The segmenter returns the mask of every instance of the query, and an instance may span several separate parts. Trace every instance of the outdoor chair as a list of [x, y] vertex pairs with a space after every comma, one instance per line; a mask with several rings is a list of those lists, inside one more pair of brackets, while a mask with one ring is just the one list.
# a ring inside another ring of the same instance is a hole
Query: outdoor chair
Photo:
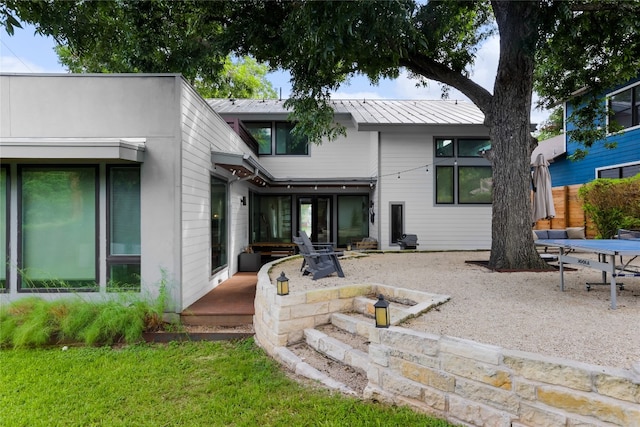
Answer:
[[326, 243], [312, 243], [304, 231], [300, 231], [300, 237], [293, 237], [293, 240], [298, 246], [300, 253], [303, 257], [303, 263], [301, 269], [304, 275], [310, 274], [313, 280], [325, 277], [335, 272], [340, 277], [345, 277], [338, 258], [343, 252], [334, 252], [332, 244]]
[[411, 249], [416, 249], [418, 244], [417, 241], [417, 235], [413, 234], [403, 234], [401, 239], [398, 239], [398, 243], [400, 246], [402, 250]]

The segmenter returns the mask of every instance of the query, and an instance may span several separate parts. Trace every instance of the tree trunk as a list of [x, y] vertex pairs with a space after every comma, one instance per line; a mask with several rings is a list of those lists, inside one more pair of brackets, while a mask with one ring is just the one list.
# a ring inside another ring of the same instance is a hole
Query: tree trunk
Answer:
[[530, 157], [533, 145], [530, 122], [535, 47], [538, 35], [537, 22], [537, 6], [535, 2], [494, 2], [493, 7], [500, 34], [500, 57], [491, 105], [486, 118], [486, 123], [489, 127], [492, 146], [489, 158], [492, 162], [493, 176], [492, 235], [490, 267], [498, 269], [542, 269], [551, 268], [540, 258], [533, 242], [531, 218], [530, 178], [531, 174]]

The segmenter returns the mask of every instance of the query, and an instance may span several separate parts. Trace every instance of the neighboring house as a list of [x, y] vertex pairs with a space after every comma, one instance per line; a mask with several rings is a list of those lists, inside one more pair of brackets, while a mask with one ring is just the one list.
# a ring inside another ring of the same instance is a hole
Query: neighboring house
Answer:
[[[613, 120], [624, 128], [621, 131], [608, 135], [605, 141], [600, 141], [588, 149], [589, 153], [584, 159], [577, 161], [572, 161], [568, 158], [579, 148], [584, 148], [579, 142], [571, 141], [569, 136], [565, 142], [565, 153], [554, 161], [550, 167], [553, 187], [587, 183], [597, 178], [620, 178], [633, 176], [640, 172], [640, 77], [628, 83], [602, 94], [603, 101], [606, 105], [609, 116], [606, 123], [599, 123], [600, 126], [608, 126], [609, 122]], [[569, 116], [576, 107], [570, 100], [565, 103], [565, 118]], [[618, 146], [613, 149], [606, 148], [605, 143], [615, 142]], [[573, 123], [566, 123], [567, 132], [575, 128]]]
[[0, 302], [36, 293], [50, 299], [72, 291], [86, 298], [104, 298], [124, 288], [155, 296], [162, 281], [167, 283], [172, 304], [169, 311], [180, 312], [238, 270], [238, 256], [250, 243], [287, 242], [302, 229], [315, 240], [335, 242], [341, 248], [365, 237], [376, 238], [380, 249], [398, 249], [397, 240], [405, 233], [417, 234], [420, 250], [489, 249], [491, 240], [491, 168], [482, 154], [490, 145], [481, 112], [469, 103], [450, 101], [335, 101], [336, 120], [346, 126], [347, 136], [315, 146], [292, 135], [282, 100], [203, 100], [180, 75], [29, 75], [0, 74], [0, 251], [7, 268], [0, 268]]

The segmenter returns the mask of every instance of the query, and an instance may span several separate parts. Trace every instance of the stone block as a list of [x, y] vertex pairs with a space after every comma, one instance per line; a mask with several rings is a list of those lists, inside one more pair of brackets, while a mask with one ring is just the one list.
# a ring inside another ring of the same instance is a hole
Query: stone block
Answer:
[[383, 369], [373, 364], [369, 364], [366, 371], [369, 384], [374, 384], [379, 385], [381, 382], [381, 374]]
[[351, 316], [341, 313], [333, 313], [331, 317], [331, 324], [343, 330], [356, 335], [357, 329], [356, 331], [357, 323], [357, 319]]
[[327, 313], [323, 314], [319, 314], [313, 317], [314, 321], [314, 326], [327, 325], [331, 323], [331, 314], [333, 313]]
[[369, 354], [357, 349], [350, 349], [345, 356], [344, 362], [350, 366], [365, 371], [367, 371], [369, 364]]
[[388, 348], [384, 346], [376, 344], [371, 343], [369, 346], [369, 356], [371, 361], [381, 366], [388, 367], [389, 365], [389, 359]]
[[381, 382], [382, 389], [388, 392], [414, 399], [420, 399], [422, 395], [422, 391], [423, 387], [418, 383], [398, 375], [391, 371], [386, 370], [382, 372], [382, 384]]
[[327, 336], [320, 339], [319, 344], [319, 351], [324, 354], [331, 358], [340, 362], [343, 362], [345, 358], [345, 354], [352, 349], [352, 347], [332, 337]]
[[434, 334], [426, 333], [400, 327], [395, 327], [384, 330], [380, 332], [380, 342], [394, 349], [405, 349], [415, 353], [420, 353], [431, 356], [435, 356], [438, 352], [439, 346], [440, 336]]
[[325, 314], [329, 312], [329, 304], [328, 300], [323, 302], [314, 303], [308, 304], [302, 304], [295, 306], [290, 307], [290, 317], [293, 319], [301, 318], [310, 317], [320, 314]]
[[463, 422], [476, 426], [491, 427], [511, 427], [511, 423], [515, 416], [504, 412], [455, 395], [449, 395], [449, 407], [448, 414]]
[[307, 298], [306, 293], [302, 292], [297, 293], [291, 293], [287, 295], [282, 296], [276, 295], [275, 300], [273, 305], [277, 305], [283, 307], [287, 307], [296, 306], [307, 302]]
[[353, 311], [353, 299], [340, 299], [336, 300], [329, 300], [329, 312], [332, 313]]
[[412, 353], [406, 350], [397, 350], [392, 348], [389, 350], [390, 362], [390, 366], [394, 368], [399, 368], [401, 361], [408, 361], [428, 368], [435, 369], [440, 369], [440, 361], [437, 357], [427, 356], [422, 354], [418, 354]]
[[440, 338], [440, 351], [475, 360], [496, 365], [501, 364], [502, 349], [496, 346], [480, 343], [470, 340], [459, 338], [444, 336]]
[[314, 349], [318, 350], [319, 346], [320, 340], [326, 337], [327, 335], [317, 330], [312, 328], [304, 329], [304, 334], [306, 343]]
[[318, 302], [323, 302], [339, 298], [339, 290], [336, 288], [326, 288], [324, 289], [320, 289], [308, 291], [306, 293], [306, 303], [310, 304]]
[[401, 361], [399, 368], [399, 373], [406, 378], [434, 388], [440, 390], [450, 392], [454, 391], [456, 383], [455, 377], [441, 371], [436, 370], [424, 367], [414, 363], [406, 361]]
[[372, 292], [372, 285], [353, 285], [351, 286], [347, 286], [339, 288], [339, 298], [343, 299], [348, 298], [350, 299], [359, 296], [366, 295]]
[[439, 411], [445, 411], [447, 408], [447, 394], [439, 390], [432, 389], [427, 387], [423, 389], [423, 394], [422, 401], [430, 407]]
[[572, 390], [549, 386], [540, 386], [537, 393], [538, 401], [545, 404], [568, 412], [574, 414], [596, 418], [597, 420], [625, 426], [629, 427], [633, 426], [637, 427], [640, 426], [640, 408], [637, 404], [627, 403], [609, 398], [596, 395], [592, 393], [583, 393]]
[[598, 393], [618, 399], [640, 404], [640, 383], [633, 380], [630, 375], [625, 375], [626, 373], [621, 372], [617, 375], [614, 373], [599, 373], [595, 374], [595, 387]]
[[500, 389], [511, 390], [512, 384], [511, 373], [506, 370], [494, 365], [462, 357], [455, 356], [450, 354], [446, 354], [441, 356], [442, 368], [443, 370], [452, 374], [484, 383]]
[[301, 363], [302, 361], [301, 359], [287, 348], [285, 347], [274, 347], [274, 352], [284, 366], [290, 370], [290, 371], [295, 372], [297, 364]]
[[286, 334], [290, 333], [294, 331], [299, 331], [301, 332], [305, 329], [310, 328], [314, 328], [315, 324], [313, 317], [308, 317], [302, 318], [293, 319], [286, 321], [282, 321], [277, 323], [277, 333], [282, 334]]
[[512, 392], [497, 388], [473, 381], [468, 381], [457, 378], [455, 385], [455, 394], [469, 400], [508, 412], [516, 415], [519, 407], [520, 400], [516, 394]]
[[527, 400], [532, 401], [536, 399], [536, 384], [528, 381], [522, 378], [518, 378], [514, 380], [513, 389], [516, 394], [523, 399]]
[[375, 320], [372, 318], [369, 323], [364, 321], [358, 321], [356, 325], [356, 334], [362, 337], [366, 337], [370, 342], [371, 340], [372, 333], [378, 334], [376, 333], [382, 329], [375, 327]]
[[568, 387], [577, 390], [588, 391], [592, 391], [592, 374], [591, 370], [592, 366], [581, 363], [563, 359], [549, 357], [536, 354], [510, 350], [504, 352], [504, 364], [512, 370], [514, 375], [523, 377], [530, 380]]
[[295, 372], [296, 374], [321, 382], [327, 378], [327, 375], [323, 373], [312, 367], [305, 362], [300, 362], [302, 363], [297, 364]]
[[560, 413], [551, 411], [547, 408], [537, 407], [523, 403], [520, 407], [519, 416], [518, 420], [526, 425], [541, 426], [565, 426], [567, 421], [566, 416]]

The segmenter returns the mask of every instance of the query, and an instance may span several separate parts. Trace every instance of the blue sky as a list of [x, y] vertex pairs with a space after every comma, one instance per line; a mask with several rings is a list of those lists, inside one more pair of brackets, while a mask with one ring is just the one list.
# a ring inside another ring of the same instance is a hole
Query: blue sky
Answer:
[[[16, 28], [14, 36], [8, 36], [4, 28], [0, 29], [0, 72], [29, 73], [63, 73], [67, 71], [58, 63], [57, 56], [53, 49], [55, 43], [52, 38], [48, 38], [36, 35], [34, 27], [25, 25], [24, 29]], [[439, 99], [441, 91], [439, 85], [435, 82], [430, 82], [429, 87], [416, 87], [416, 82], [403, 73], [397, 80], [382, 80], [378, 86], [371, 85], [365, 77], [354, 77], [349, 83], [342, 86], [333, 95], [334, 99]], [[484, 87], [491, 91], [497, 67], [499, 47], [497, 37], [487, 41], [479, 51], [475, 66], [472, 71], [472, 79]], [[276, 72], [267, 75], [274, 87], [284, 98], [288, 97], [290, 90], [289, 75], [283, 72]], [[547, 118], [549, 114], [547, 111], [540, 111], [533, 109], [531, 118], [533, 123], [539, 123]], [[458, 90], [452, 89], [449, 95], [449, 99], [466, 99]]]

